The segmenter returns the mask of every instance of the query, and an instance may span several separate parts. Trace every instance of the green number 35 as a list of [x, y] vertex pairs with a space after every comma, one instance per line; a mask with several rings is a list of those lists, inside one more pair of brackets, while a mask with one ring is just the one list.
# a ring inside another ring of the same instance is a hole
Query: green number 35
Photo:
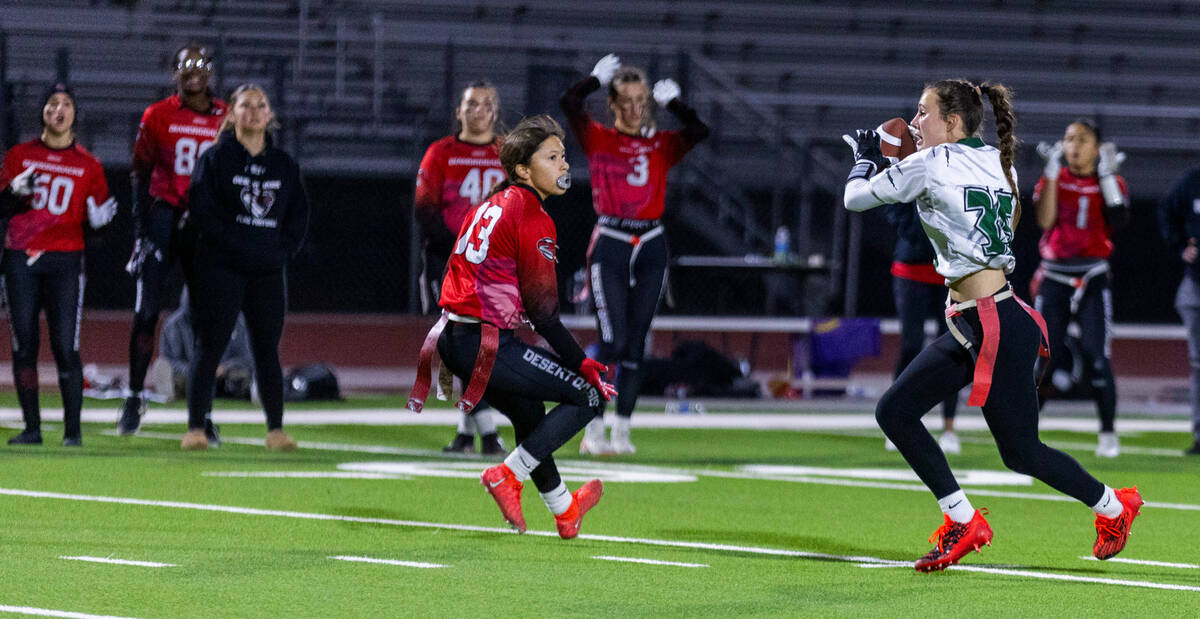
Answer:
[[979, 187], [966, 187], [964, 199], [965, 210], [976, 213], [975, 227], [985, 236], [984, 250], [989, 257], [1006, 254], [1013, 237], [1011, 226], [1014, 204], [1013, 194], [1002, 190]]

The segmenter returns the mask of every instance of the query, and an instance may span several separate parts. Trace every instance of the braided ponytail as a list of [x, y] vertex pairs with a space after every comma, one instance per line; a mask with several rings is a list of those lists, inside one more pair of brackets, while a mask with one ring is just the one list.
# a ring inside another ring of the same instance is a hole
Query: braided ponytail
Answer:
[[1014, 207], [1013, 226], [1014, 232], [1018, 222], [1021, 212], [1020, 203], [1020, 194], [1013, 177], [1013, 168], [1017, 143], [1015, 132], [1016, 121], [1012, 103], [1012, 91], [1002, 84], [994, 82], [983, 82], [979, 87], [981, 91], [991, 102], [995, 118], [1002, 169], [1013, 193]]

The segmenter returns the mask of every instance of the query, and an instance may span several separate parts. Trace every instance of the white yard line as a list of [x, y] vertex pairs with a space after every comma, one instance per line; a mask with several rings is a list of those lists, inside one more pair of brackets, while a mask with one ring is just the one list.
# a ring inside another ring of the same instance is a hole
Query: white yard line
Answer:
[[[1200, 564], [1175, 563], [1158, 561], [1119, 558], [1112, 558], [1105, 561], [1109, 563], [1121, 563], [1139, 565], [1185, 569], [1200, 569]], [[1092, 561], [1100, 561], [1095, 556], [1082, 556], [1080, 559]]]
[[611, 556], [603, 555], [591, 556], [592, 559], [609, 561], [633, 563], [664, 566], [687, 567], [693, 568], [710, 567], [708, 564], [678, 562], [641, 558]]
[[68, 611], [55, 610], [21, 606], [0, 605], [0, 613], [7, 613], [27, 615], [68, 618], [73, 619], [132, 619], [134, 618], [106, 615], [99, 615]]
[[165, 567], [177, 567], [177, 564], [165, 563], [148, 561], [126, 560], [102, 557], [82, 556], [60, 556], [59, 559], [118, 565], [158, 568]]
[[421, 562], [374, 558], [370, 557], [352, 556], [329, 556], [328, 559], [341, 561], [354, 562], [389, 565], [418, 568], [422, 569], [441, 568], [446, 568], [450, 567], [449, 565]]
[[[275, 510], [208, 504], [71, 494], [4, 488], [0, 488], [0, 495], [17, 496], [32, 498], [160, 507], [238, 514], [339, 522], [346, 522], [432, 529], [515, 534], [511, 529], [468, 525], [347, 516], [341, 515]], [[589, 534], [581, 534], [578, 538], [596, 541], [746, 554], [828, 560], [853, 563], [886, 564], [889, 560], [867, 556], [855, 556], [750, 546]], [[1200, 586], [1178, 585], [1167, 583], [1086, 577], [1016, 569], [967, 566], [956, 566], [956, 569], [1012, 576], [1135, 587], [1200, 592]], [[526, 535], [557, 538], [557, 532], [529, 530]]]

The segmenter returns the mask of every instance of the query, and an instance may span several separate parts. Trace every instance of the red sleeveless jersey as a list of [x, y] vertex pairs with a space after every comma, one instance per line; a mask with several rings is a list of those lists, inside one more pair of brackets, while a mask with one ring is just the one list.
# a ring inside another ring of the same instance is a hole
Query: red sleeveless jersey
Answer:
[[49, 148], [39, 139], [17, 145], [8, 152], [0, 169], [0, 187], [7, 186], [14, 177], [30, 166], [34, 166], [38, 176], [33, 194], [29, 199], [33, 209], [13, 216], [8, 225], [6, 247], [16, 250], [37, 251], [80, 251], [84, 249], [83, 227], [87, 217], [87, 198], [92, 198], [97, 205], [109, 200], [109, 192], [101, 164], [92, 154], [76, 143], [64, 149]]
[[[1039, 242], [1039, 251], [1042, 258], [1049, 260], [1064, 260], [1076, 258], [1107, 258], [1112, 252], [1111, 230], [1103, 215], [1105, 205], [1097, 176], [1075, 176], [1064, 165], [1057, 180], [1057, 215], [1053, 226], [1044, 232]], [[1038, 182], [1034, 191], [1033, 200], [1035, 204], [1039, 200], [1045, 181], [1043, 176]], [[1116, 176], [1122, 194], [1128, 195], [1126, 183], [1123, 177]]]
[[418, 173], [416, 184], [415, 208], [420, 212], [440, 213], [447, 228], [451, 231], [460, 230], [465, 216], [470, 209], [481, 202], [506, 175], [499, 160], [501, 138], [497, 137], [492, 143], [479, 145], [461, 141], [455, 134], [443, 138], [430, 145], [423, 158]]
[[661, 218], [663, 212], [667, 174], [670, 168], [680, 161], [690, 147], [678, 131], [652, 131], [646, 136], [631, 136], [588, 118], [585, 131], [575, 131], [588, 159], [594, 207], [597, 214], [627, 219], [650, 220]]
[[200, 155], [216, 142], [219, 129], [227, 110], [225, 102], [213, 98], [210, 113], [199, 113], [183, 105], [179, 95], [175, 94], [146, 108], [143, 114], [134, 148], [133, 165], [134, 170], [149, 171], [150, 180], [149, 195], [186, 211], [188, 204], [187, 194], [191, 176]]
[[557, 260], [556, 230], [553, 221], [544, 210], [537, 195], [527, 187], [519, 185], [509, 187], [475, 207], [465, 219], [447, 267], [440, 299], [440, 307], [461, 316], [475, 317], [502, 329], [513, 329], [520, 325], [527, 306], [536, 312], [557, 307], [558, 294], [555, 267]]

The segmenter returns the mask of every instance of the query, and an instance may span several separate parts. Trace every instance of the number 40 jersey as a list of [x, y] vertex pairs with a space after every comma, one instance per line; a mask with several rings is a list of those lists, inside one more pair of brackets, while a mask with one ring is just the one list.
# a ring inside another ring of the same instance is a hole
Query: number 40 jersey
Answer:
[[84, 249], [83, 226], [87, 216], [87, 200], [91, 199], [98, 205], [111, 199], [101, 164], [89, 151], [74, 143], [63, 149], [50, 148], [39, 139], [16, 145], [7, 153], [0, 174], [0, 187], [7, 186], [15, 176], [32, 165], [36, 170], [36, 181], [33, 195], [26, 199], [31, 209], [13, 216], [8, 224], [7, 248], [32, 252], [43, 251], [80, 251]]
[[460, 230], [464, 218], [470, 209], [481, 202], [506, 175], [499, 160], [500, 137], [487, 144], [475, 144], [460, 140], [455, 134], [438, 140], [429, 146], [421, 162], [416, 183], [415, 207], [418, 220], [421, 225], [427, 248], [436, 255], [448, 256], [456, 234]]
[[193, 170], [200, 155], [214, 144], [227, 109], [225, 102], [214, 98], [209, 113], [197, 112], [183, 105], [181, 98], [176, 94], [147, 107], [142, 117], [134, 149], [133, 170], [150, 170], [149, 194], [154, 198], [162, 200], [177, 208], [186, 210], [188, 206], [188, 190]]

